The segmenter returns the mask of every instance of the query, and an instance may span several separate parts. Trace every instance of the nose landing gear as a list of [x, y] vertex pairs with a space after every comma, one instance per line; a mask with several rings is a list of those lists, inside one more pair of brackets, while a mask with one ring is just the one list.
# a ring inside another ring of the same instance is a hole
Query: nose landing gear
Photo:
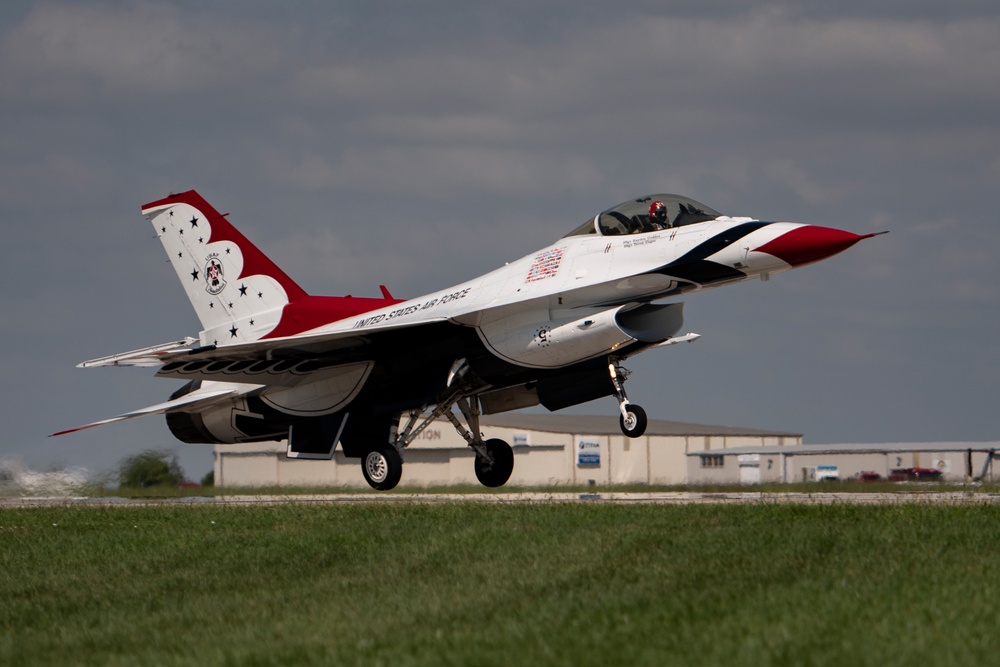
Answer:
[[647, 425], [647, 417], [644, 409], [637, 405], [629, 402], [623, 384], [631, 372], [619, 365], [617, 360], [612, 360], [609, 364], [609, 371], [615, 390], [615, 396], [619, 402], [620, 417], [619, 421], [621, 430], [624, 435], [631, 438], [641, 437], [645, 432]]

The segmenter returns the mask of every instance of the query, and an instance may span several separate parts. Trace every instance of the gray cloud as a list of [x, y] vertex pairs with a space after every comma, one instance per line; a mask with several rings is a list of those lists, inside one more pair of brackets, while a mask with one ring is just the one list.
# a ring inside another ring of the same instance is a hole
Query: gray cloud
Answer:
[[392, 192], [405, 195], [445, 199], [459, 197], [464, 193], [507, 195], [511, 193], [535, 195], [545, 192], [580, 193], [595, 185], [600, 179], [599, 171], [588, 159], [558, 154], [467, 146], [424, 146], [404, 148], [394, 146], [362, 150], [352, 148], [344, 151], [333, 165], [320, 153], [308, 153], [294, 158], [270, 157], [264, 159], [265, 169], [264, 176], [291, 187], [309, 190], [325, 190], [341, 188], [364, 192]]
[[[719, 2], [552, 3], [481, 6], [464, 3], [366, 3], [356, 6], [176, 2], [20, 3], [0, 8], [0, 217], [4, 232], [1, 307], [6, 428], [0, 450], [21, 455], [35, 468], [58, 462], [104, 468], [138, 446], [176, 446], [158, 418], [52, 441], [47, 432], [162, 400], [174, 386], [139, 372], [86, 372], [72, 368], [79, 360], [194, 334], [198, 326], [138, 208], [143, 202], [195, 186], [305, 286], [317, 292], [374, 295], [383, 281], [399, 296], [416, 296], [498, 266], [557, 238], [597, 211], [641, 193], [666, 190], [690, 195], [728, 213], [813, 222], [859, 231], [893, 230], [826, 263], [755, 284], [691, 296], [686, 309], [689, 328], [706, 336], [695, 345], [639, 356], [629, 393], [662, 418], [803, 430], [809, 441], [996, 438], [989, 398], [998, 393], [997, 301], [992, 258], [1000, 244], [995, 195], [1000, 182], [1000, 14], [991, 3], [771, 3], [736, 9]], [[181, 458], [208, 469], [211, 452], [186, 447]], [[582, 407], [607, 413], [610, 403]]]
[[34, 7], [21, 23], [5, 35], [2, 50], [3, 82], [0, 92], [5, 98], [23, 101], [63, 102], [97, 97], [116, 99], [132, 95], [158, 96], [205, 91], [214, 86], [250, 85], [253, 73], [275, 67], [280, 55], [266, 31], [241, 29], [233, 24], [197, 21], [167, 3], [139, 2], [121, 5], [101, 4], [41, 4]]

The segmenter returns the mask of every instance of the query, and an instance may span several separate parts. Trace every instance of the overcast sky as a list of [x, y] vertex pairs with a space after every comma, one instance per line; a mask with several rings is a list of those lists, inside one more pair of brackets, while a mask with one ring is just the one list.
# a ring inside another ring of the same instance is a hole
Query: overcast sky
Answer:
[[[311, 293], [377, 296], [379, 282], [404, 299], [455, 284], [547, 245], [602, 209], [651, 191], [686, 194], [728, 214], [829, 225], [860, 233], [892, 230], [824, 263], [759, 281], [686, 297], [686, 330], [704, 335], [698, 343], [649, 352], [630, 360], [629, 396], [656, 418], [802, 432], [807, 443], [1000, 439], [1000, 290], [996, 276], [1000, 239], [1000, 8], [995, 1], [787, 3], [671, 2], [354, 3], [308, 2], [12, 2], [0, 8], [0, 161], [2, 418], [0, 457], [14, 456], [35, 469], [84, 465], [93, 475], [110, 469], [125, 455], [152, 447], [176, 450], [190, 478], [211, 470], [212, 448], [179, 444], [158, 416], [53, 439], [48, 433], [162, 401], [180, 384], [139, 369], [76, 369], [80, 361], [197, 334], [199, 325], [139, 207], [172, 192], [196, 188]], [[573, 410], [591, 414], [615, 414], [610, 397]]]

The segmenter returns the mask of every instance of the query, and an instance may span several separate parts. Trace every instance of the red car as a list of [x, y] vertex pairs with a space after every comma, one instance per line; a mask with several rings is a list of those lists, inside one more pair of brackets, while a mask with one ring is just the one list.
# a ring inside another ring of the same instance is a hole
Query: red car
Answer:
[[940, 481], [942, 477], [942, 473], [939, 469], [914, 467], [915, 468], [903, 468], [893, 469], [889, 476], [889, 481]]

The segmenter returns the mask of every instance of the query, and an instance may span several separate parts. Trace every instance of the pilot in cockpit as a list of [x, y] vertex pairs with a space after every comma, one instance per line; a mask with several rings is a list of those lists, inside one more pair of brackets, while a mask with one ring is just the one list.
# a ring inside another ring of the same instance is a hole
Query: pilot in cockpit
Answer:
[[663, 202], [656, 200], [650, 205], [649, 212], [649, 228], [652, 230], [661, 230], [670, 227], [667, 217], [667, 208]]

